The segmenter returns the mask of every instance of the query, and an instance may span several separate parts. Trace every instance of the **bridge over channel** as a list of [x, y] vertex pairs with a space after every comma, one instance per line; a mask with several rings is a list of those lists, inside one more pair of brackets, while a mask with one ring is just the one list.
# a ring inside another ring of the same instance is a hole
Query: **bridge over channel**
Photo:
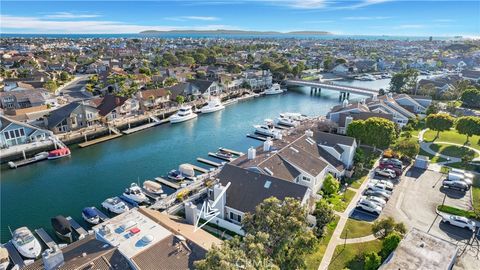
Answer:
[[340, 98], [341, 100], [349, 98], [350, 93], [372, 97], [378, 95], [378, 91], [373, 89], [350, 86], [341, 85], [328, 82], [312, 81], [300, 80], [286, 80], [285, 82], [287, 86], [302, 86], [311, 87], [311, 91], [316, 93], [322, 89], [326, 89], [340, 92]]

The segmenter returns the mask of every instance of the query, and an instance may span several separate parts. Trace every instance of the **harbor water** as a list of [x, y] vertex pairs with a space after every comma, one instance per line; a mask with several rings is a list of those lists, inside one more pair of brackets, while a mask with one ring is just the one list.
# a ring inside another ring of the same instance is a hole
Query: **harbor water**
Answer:
[[[308, 88], [298, 87], [285, 94], [257, 98], [238, 102], [219, 112], [200, 116], [194, 120], [177, 124], [165, 124], [86, 148], [72, 147], [72, 157], [56, 160], [44, 161], [14, 170], [2, 167], [1, 176], [1, 243], [7, 242], [11, 238], [8, 227], [13, 229], [27, 225], [31, 230], [43, 227], [51, 232], [50, 218], [58, 215], [71, 216], [80, 222], [82, 207], [95, 206], [100, 209], [101, 202], [108, 197], [120, 195], [130, 183], [165, 175], [170, 170], [183, 163], [189, 163], [205, 167], [209, 166], [195, 162], [197, 157], [212, 158], [207, 156], [208, 152], [224, 147], [245, 152], [251, 146], [258, 146], [261, 142], [246, 137], [246, 133], [252, 133], [254, 124], [262, 123], [265, 118], [275, 118], [282, 111], [300, 112], [307, 115], [325, 115], [331, 107], [340, 104], [338, 92], [323, 90], [320, 95], [311, 96]], [[358, 100], [364, 97], [351, 95], [350, 100]], [[377, 85], [377, 90], [387, 85]], [[361, 82], [356, 86], [363, 86]]]

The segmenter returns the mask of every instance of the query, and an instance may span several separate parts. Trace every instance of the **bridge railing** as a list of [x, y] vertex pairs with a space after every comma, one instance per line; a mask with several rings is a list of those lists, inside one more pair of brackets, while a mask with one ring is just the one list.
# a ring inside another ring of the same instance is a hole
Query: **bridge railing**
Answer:
[[287, 80], [288, 83], [288, 81], [292, 82], [296, 82], [308, 84], [313, 85], [317, 85], [321, 86], [322, 85], [331, 86], [335, 86], [335, 87], [348, 89], [355, 90], [367, 91], [372, 93], [376, 93], [379, 91], [372, 89], [354, 86], [352, 86], [337, 84], [330, 82], [317, 82], [313, 81], [295, 80]]

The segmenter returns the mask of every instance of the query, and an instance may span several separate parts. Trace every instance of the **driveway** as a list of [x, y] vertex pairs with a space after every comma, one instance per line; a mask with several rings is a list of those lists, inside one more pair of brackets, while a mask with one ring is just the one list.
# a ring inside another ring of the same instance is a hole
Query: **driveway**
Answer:
[[67, 85], [62, 89], [59, 91], [70, 101], [75, 101], [87, 99], [91, 97], [83, 91], [82, 90], [88, 82], [89, 78], [89, 75], [76, 75], [75, 79]]

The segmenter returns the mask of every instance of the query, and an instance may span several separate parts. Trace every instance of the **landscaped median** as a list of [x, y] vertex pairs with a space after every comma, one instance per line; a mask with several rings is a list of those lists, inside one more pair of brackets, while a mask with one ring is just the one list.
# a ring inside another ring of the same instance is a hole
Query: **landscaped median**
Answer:
[[444, 205], [438, 205], [437, 208], [438, 211], [449, 214], [454, 215], [461, 216], [469, 218], [476, 218], [476, 215], [474, 211], [465, 210], [450, 206]]

